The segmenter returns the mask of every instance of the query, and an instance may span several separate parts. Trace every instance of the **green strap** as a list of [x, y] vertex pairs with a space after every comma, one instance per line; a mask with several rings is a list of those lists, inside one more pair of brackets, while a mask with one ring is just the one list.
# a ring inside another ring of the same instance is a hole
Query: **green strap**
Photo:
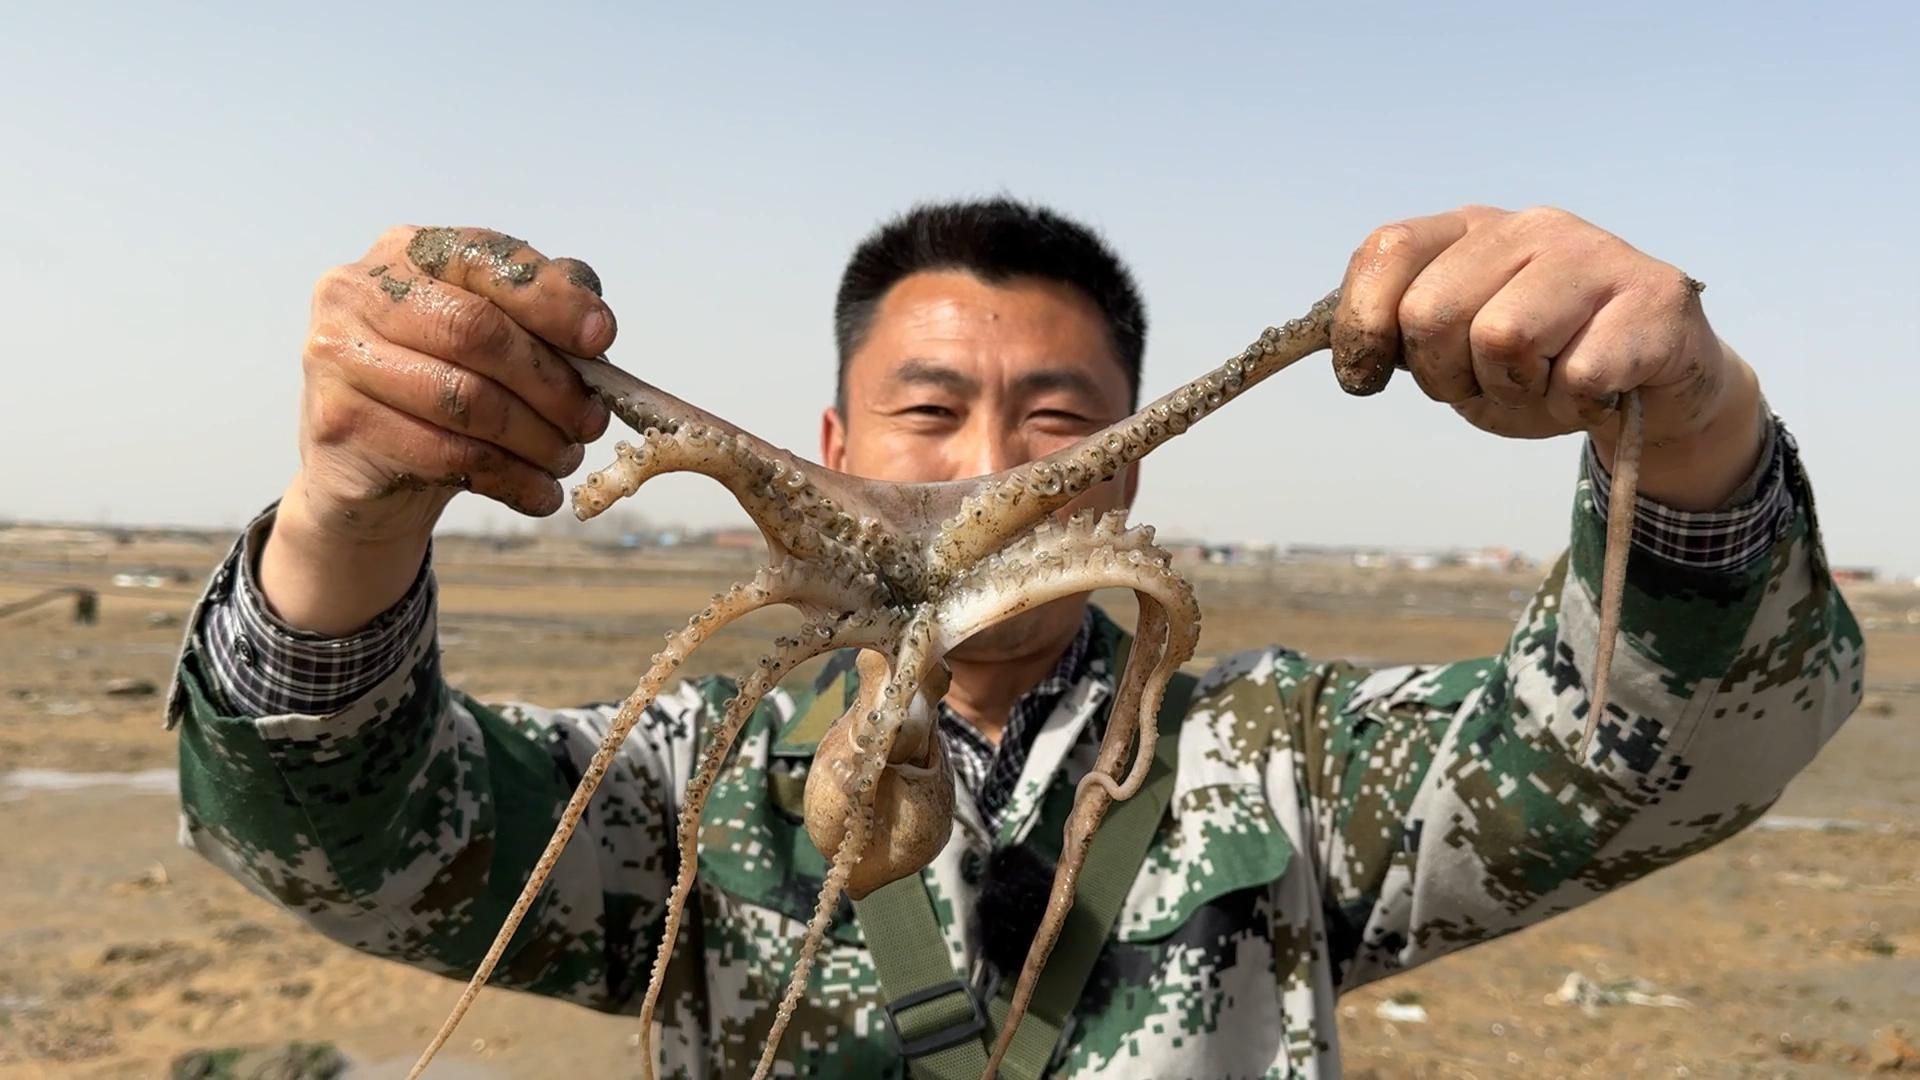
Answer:
[[947, 945], [922, 874], [916, 873], [890, 884], [853, 903], [885, 995], [888, 1020], [904, 1053], [910, 1058], [912, 1075], [920, 1080], [979, 1080], [988, 1064], [985, 1018], [978, 1013], [975, 999], [965, 981], [956, 976]]
[[[1008, 1080], [1034, 1080], [1048, 1072], [1089, 974], [1107, 939], [1172, 794], [1177, 763], [1179, 730], [1196, 680], [1176, 672], [1162, 701], [1155, 758], [1140, 792], [1110, 809], [1093, 841], [1076, 887], [1075, 900], [999, 1072]], [[886, 998], [889, 1021], [908, 1055], [915, 1080], [977, 1080], [986, 1070], [987, 1050], [1008, 1012], [1014, 981], [1005, 979], [990, 1006], [991, 1028], [979, 1017], [972, 990], [953, 971], [944, 937], [922, 874], [913, 874], [853, 903]], [[1124, 672], [1128, 641], [1123, 636], [1112, 665], [1116, 672]]]
[[[1163, 699], [1154, 759], [1142, 788], [1130, 799], [1112, 805], [1096, 832], [1076, 886], [1075, 901], [1037, 982], [1026, 1012], [1003, 1060], [1002, 1075], [1013, 1080], [1030, 1080], [1044, 1075], [1051, 1065], [1087, 981], [1135, 879], [1173, 791], [1177, 764], [1179, 729], [1196, 679], [1176, 672]], [[994, 1030], [999, 1032], [1009, 1010], [1013, 984], [1009, 978], [990, 1005]]]

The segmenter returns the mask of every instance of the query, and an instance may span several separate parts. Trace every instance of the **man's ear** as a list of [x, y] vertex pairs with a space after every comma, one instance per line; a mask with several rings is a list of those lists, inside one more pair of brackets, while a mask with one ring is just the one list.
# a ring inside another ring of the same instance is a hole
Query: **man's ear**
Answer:
[[821, 464], [834, 471], [842, 471], [846, 448], [846, 432], [845, 423], [836, 406], [829, 406], [823, 412], [821, 420], [820, 448]]

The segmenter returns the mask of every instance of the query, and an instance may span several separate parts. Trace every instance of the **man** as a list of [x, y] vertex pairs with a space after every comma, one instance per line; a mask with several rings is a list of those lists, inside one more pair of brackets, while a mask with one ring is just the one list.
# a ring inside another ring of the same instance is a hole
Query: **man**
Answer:
[[[1350, 393], [1375, 393], [1403, 366], [1425, 393], [1497, 437], [1586, 434], [1567, 555], [1548, 575], [1500, 656], [1377, 671], [1271, 648], [1222, 662], [1168, 721], [1180, 752], [1170, 802], [1110, 930], [1057, 1041], [1057, 1076], [1337, 1075], [1334, 999], [1343, 991], [1560, 913], [1731, 835], [1761, 813], [1847, 717], [1859, 699], [1864, 643], [1826, 568], [1807, 479], [1751, 368], [1709, 327], [1695, 282], [1568, 213], [1471, 207], [1382, 227], [1355, 251], [1344, 278], [1333, 368]], [[606, 351], [616, 331], [592, 270], [492, 232], [404, 228], [320, 282], [306, 354], [300, 471], [216, 573], [187, 639], [169, 715], [181, 736], [184, 842], [322, 932], [360, 950], [464, 978], [486, 950], [612, 711], [487, 705], [441, 681], [429, 531], [458, 488], [543, 516], [609, 419], [556, 354]], [[902, 482], [967, 477], [1039, 457], [1127, 415], [1137, 404], [1147, 318], [1126, 270], [1095, 234], [1044, 209], [992, 200], [923, 207], [878, 229], [851, 257], [835, 307], [840, 387], [820, 426], [829, 467]], [[960, 784], [953, 837], [925, 874], [957, 978], [987, 989], [1018, 972], [1073, 785], [1090, 763], [1124, 634], [1082, 598], [1049, 605], [954, 652], [941, 724]], [[824, 870], [796, 815], [819, 712], [843, 705], [854, 673], [843, 657], [815, 681], [783, 687], [761, 707], [707, 810], [700, 890], [667, 978], [661, 1044], [669, 1074], [744, 1076], [758, 1056]], [[675, 862], [673, 827], [699, 739], [731, 688], [705, 679], [666, 693], [634, 734], [491, 983], [632, 1012], [646, 986]], [[882, 942], [844, 905], [779, 1058], [799, 1074], [906, 1075], [872, 955]], [[1582, 757], [1617, 394], [1643, 391], [1647, 441], [1612, 705]], [[1098, 509], [1130, 504], [1138, 478], [1131, 470], [1084, 497]]]

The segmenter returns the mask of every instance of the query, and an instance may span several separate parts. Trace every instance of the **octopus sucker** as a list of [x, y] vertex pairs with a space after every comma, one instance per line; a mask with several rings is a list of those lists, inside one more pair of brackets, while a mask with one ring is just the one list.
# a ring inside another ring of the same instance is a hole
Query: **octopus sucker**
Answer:
[[[995, 1037], [987, 1078], [1006, 1053], [1069, 910], [1086, 853], [1110, 805], [1138, 794], [1155, 755], [1160, 703], [1174, 674], [1197, 653], [1202, 616], [1192, 588], [1147, 526], [1130, 526], [1123, 511], [1055, 519], [1096, 481], [1111, 479], [1283, 368], [1330, 346], [1336, 290], [1207, 372], [1070, 446], [997, 474], [956, 481], [902, 485], [854, 478], [795, 457], [601, 359], [567, 358], [591, 391], [640, 439], [616, 445], [614, 459], [573, 491], [575, 517], [589, 520], [666, 472], [698, 472], [725, 486], [752, 519], [767, 543], [768, 563], [755, 577], [717, 595], [668, 639], [617, 712], [519, 896], [447, 1019], [408, 1074], [417, 1078], [452, 1034], [536, 898], [623, 742], [670, 677], [703, 642], [737, 619], [771, 604], [793, 606], [804, 622], [756, 664], [703, 738], [698, 769], [688, 783], [677, 827], [680, 861], [641, 1014], [646, 1048], [664, 976], [696, 877], [702, 812], [713, 785], [756, 707], [798, 664], [832, 650], [857, 649], [859, 694], [818, 743], [806, 779], [804, 825], [829, 867], [754, 1075], [769, 1073], [842, 892], [858, 898], [927, 867], [950, 837], [954, 782], [934, 718], [949, 683], [944, 657], [970, 637], [1048, 601], [1109, 588], [1130, 589], [1139, 600], [1138, 622], [1092, 768], [1076, 787], [1043, 919], [1015, 985], [1013, 1004]], [[1602, 650], [1586, 727], [1589, 738], [1603, 705], [1621, 598], [1641, 436], [1639, 394], [1629, 392], [1610, 509], [1600, 623]]]

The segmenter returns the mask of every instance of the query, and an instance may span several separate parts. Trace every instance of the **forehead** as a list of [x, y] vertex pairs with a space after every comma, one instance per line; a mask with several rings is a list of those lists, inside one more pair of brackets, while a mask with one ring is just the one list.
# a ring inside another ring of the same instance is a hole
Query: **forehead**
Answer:
[[849, 358], [848, 383], [882, 381], [907, 363], [931, 361], [964, 368], [984, 377], [994, 375], [993, 369], [1017, 369], [1039, 365], [1081, 368], [1103, 385], [1108, 383], [1124, 397], [1128, 383], [1099, 307], [1079, 289], [1057, 282], [1025, 277], [990, 283], [962, 270], [913, 273], [893, 286], [878, 305], [859, 349]]

